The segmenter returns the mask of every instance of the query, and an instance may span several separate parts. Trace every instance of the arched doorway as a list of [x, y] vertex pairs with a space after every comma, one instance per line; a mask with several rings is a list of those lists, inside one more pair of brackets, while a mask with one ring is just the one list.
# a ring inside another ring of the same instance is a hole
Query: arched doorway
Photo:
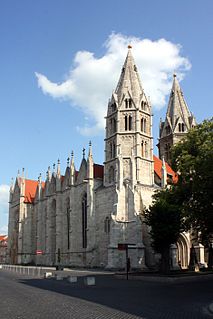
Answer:
[[180, 234], [179, 238], [177, 242], [177, 261], [179, 265], [180, 265], [182, 269], [187, 269], [189, 264], [189, 260], [190, 248], [189, 243], [187, 238], [184, 234]]

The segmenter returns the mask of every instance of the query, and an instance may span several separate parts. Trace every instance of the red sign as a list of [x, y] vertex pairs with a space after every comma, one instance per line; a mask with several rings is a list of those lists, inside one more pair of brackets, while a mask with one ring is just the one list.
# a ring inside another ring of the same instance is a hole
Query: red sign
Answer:
[[42, 253], [42, 250], [36, 250], [36, 255], [42, 255], [43, 251]]
[[128, 244], [118, 244], [118, 250], [126, 250], [128, 248]]
[[135, 249], [136, 244], [135, 246], [135, 244], [125, 243], [118, 243], [118, 250], [134, 249]]

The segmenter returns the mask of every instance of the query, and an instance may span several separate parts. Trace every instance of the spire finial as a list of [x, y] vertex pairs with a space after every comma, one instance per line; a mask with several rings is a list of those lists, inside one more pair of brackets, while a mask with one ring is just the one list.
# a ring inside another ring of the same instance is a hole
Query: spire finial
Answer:
[[128, 47], [128, 49], [132, 49], [132, 45], [129, 44]]
[[40, 172], [38, 179], [38, 184], [41, 184], [42, 182], [42, 177]]
[[22, 169], [22, 178], [24, 178], [24, 173], [25, 169], [23, 167]]
[[18, 179], [20, 176], [20, 170], [18, 168], [17, 177]]
[[69, 167], [70, 159], [68, 156], [67, 161], [67, 167]]
[[89, 144], [89, 152], [88, 157], [92, 158], [92, 144], [90, 139]]
[[55, 168], [56, 164], [54, 162], [53, 164], [53, 171], [55, 171]]
[[173, 76], [175, 79], [177, 75], [174, 71]]
[[60, 160], [58, 158], [57, 165], [57, 176], [60, 176]]
[[84, 147], [82, 151], [83, 153], [83, 159], [85, 159], [85, 149]]

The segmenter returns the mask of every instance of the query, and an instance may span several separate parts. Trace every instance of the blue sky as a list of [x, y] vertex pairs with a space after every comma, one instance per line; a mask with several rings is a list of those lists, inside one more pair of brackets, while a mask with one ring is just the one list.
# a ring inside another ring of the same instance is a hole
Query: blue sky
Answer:
[[[158, 130], [159, 118], [165, 116], [166, 106], [172, 73], [177, 70], [185, 97], [189, 107], [199, 122], [212, 116], [211, 101], [212, 97], [213, 49], [213, 0], [196, 1], [190, 0], [186, 1], [122, 0], [105, 1], [95, 0], [85, 1], [57, 0], [27, 0], [17, 1], [8, 0], [0, 2], [0, 17], [1, 61], [0, 81], [1, 85], [0, 166], [0, 232], [5, 232], [7, 223], [7, 195], [11, 177], [15, 178], [18, 170], [24, 167], [28, 178], [36, 179], [41, 171], [44, 179], [47, 168], [60, 158], [63, 172], [66, 165], [66, 160], [71, 151], [74, 150], [77, 169], [79, 167], [83, 147], [88, 148], [88, 141], [92, 139], [94, 160], [100, 164], [104, 160], [104, 132], [100, 117], [107, 106], [107, 101], [116, 85], [122, 63], [126, 53], [124, 48], [129, 40], [133, 45], [133, 54], [139, 69], [144, 87], [148, 92], [152, 101], [154, 117], [154, 126], [153, 133], [156, 145]], [[75, 84], [74, 90], [67, 86]]]

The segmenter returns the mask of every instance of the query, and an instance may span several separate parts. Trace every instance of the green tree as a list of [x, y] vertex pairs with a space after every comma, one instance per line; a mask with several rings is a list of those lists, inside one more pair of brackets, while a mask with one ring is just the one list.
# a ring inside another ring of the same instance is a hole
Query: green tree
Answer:
[[174, 146], [172, 150], [172, 168], [179, 173], [179, 178], [175, 187], [181, 199], [180, 203], [182, 207], [186, 224], [188, 229], [192, 228], [197, 231], [200, 235], [202, 243], [208, 246], [213, 239], [213, 118], [209, 120], [206, 120], [201, 124], [192, 129], [183, 140]]
[[166, 273], [170, 272], [170, 249], [171, 245], [177, 242], [179, 235], [183, 229], [183, 221], [180, 207], [176, 200], [173, 186], [169, 189], [163, 190], [156, 192], [153, 197], [154, 201], [152, 205], [145, 212], [145, 223], [152, 228], [150, 228], [150, 233], [152, 240], [152, 247], [156, 252], [161, 254], [161, 263], [160, 268], [161, 272]]

